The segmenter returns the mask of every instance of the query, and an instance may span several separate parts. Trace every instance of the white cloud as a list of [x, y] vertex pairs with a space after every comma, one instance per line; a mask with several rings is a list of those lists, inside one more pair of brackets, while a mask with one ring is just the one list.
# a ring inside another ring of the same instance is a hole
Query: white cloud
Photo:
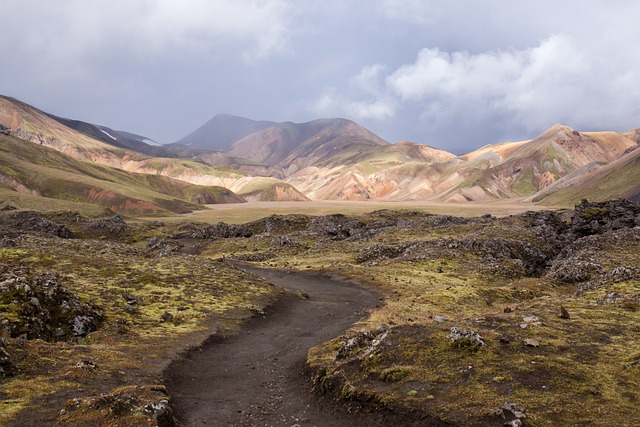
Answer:
[[320, 117], [345, 117], [354, 120], [374, 120], [381, 121], [393, 117], [395, 108], [392, 101], [381, 98], [371, 98], [363, 100], [351, 100], [335, 88], [327, 88], [323, 94], [313, 103], [310, 109], [312, 113]]
[[496, 50], [476, 53], [462, 52], [447, 52], [437, 48], [421, 49], [413, 63], [403, 65], [384, 76], [382, 64], [366, 67], [351, 79], [351, 91], [348, 96], [335, 91], [331, 95], [331, 103], [325, 99], [323, 108], [341, 112], [351, 112], [370, 119], [387, 120], [399, 109], [416, 110], [424, 128], [443, 133], [445, 129], [455, 132], [462, 124], [475, 126], [482, 133], [482, 127], [489, 128], [499, 122], [505, 133], [516, 128], [524, 132], [539, 131], [559, 121], [585, 130], [621, 126], [634, 120], [636, 126], [640, 124], [640, 90], [635, 82], [640, 81], [640, 57], [634, 55], [639, 50], [611, 50], [609, 46], [561, 34], [548, 37], [537, 46], [524, 49]]

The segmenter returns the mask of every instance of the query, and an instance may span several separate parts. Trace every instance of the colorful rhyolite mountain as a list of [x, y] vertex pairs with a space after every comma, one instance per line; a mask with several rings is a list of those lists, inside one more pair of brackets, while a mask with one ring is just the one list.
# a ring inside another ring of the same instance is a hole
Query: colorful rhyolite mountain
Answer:
[[[118, 212], [174, 211], [181, 212], [198, 208], [198, 204], [235, 202], [249, 200], [418, 200], [467, 201], [517, 198], [557, 205], [570, 204], [583, 198], [596, 200], [614, 197], [638, 198], [640, 194], [639, 132], [579, 132], [566, 126], [555, 125], [533, 140], [488, 145], [460, 157], [426, 145], [407, 142], [391, 144], [353, 122], [342, 119], [323, 119], [301, 124], [262, 122], [226, 115], [218, 116], [176, 143], [158, 147], [149, 138], [100, 126], [53, 116], [14, 99], [0, 96], [0, 143], [0, 190], [83, 203], [97, 203]], [[60, 171], [70, 174], [62, 182], [83, 182], [71, 192], [59, 191], [51, 182], [58, 182]], [[20, 162], [16, 160], [25, 157], [21, 151], [28, 152], [34, 161]], [[55, 175], [56, 179], [32, 179], [35, 174], [46, 176]], [[108, 195], [112, 200], [106, 202], [95, 194]]]

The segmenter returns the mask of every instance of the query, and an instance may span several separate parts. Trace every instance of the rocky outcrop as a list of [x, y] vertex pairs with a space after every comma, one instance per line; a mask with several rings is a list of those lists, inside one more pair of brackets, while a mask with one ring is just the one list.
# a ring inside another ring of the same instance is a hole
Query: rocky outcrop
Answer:
[[343, 240], [353, 236], [365, 228], [365, 224], [360, 220], [340, 214], [333, 214], [320, 217], [312, 221], [310, 228], [311, 231], [324, 236], [328, 237], [332, 240]]
[[73, 234], [66, 226], [53, 222], [40, 213], [33, 211], [11, 211], [2, 215], [2, 227], [11, 231], [39, 233], [47, 234], [63, 238], [73, 238]]
[[109, 424], [120, 425], [155, 425], [159, 427], [175, 427], [179, 425], [174, 415], [166, 388], [161, 385], [152, 385], [148, 386], [130, 386], [121, 388], [107, 394], [83, 398], [75, 398], [67, 402], [58, 419], [57, 425], [92, 425], [96, 423], [96, 419], [109, 417]]
[[173, 239], [193, 238], [198, 239], [229, 238], [235, 238], [240, 237], [247, 238], [252, 236], [253, 234], [247, 225], [240, 225], [228, 224], [220, 222], [211, 226], [202, 227], [192, 231], [177, 234], [173, 236]]
[[637, 204], [627, 200], [620, 199], [603, 202], [589, 202], [585, 200], [575, 207], [574, 213], [572, 217], [571, 230], [575, 235], [579, 237], [602, 233], [609, 230], [615, 230], [623, 228], [632, 228], [639, 224], [638, 217], [640, 214], [640, 209]]
[[159, 257], [163, 257], [171, 255], [179, 252], [184, 245], [180, 244], [180, 243], [173, 240], [155, 236], [147, 242], [146, 250], [148, 255]]
[[0, 315], [0, 330], [11, 337], [22, 337], [28, 339], [40, 339], [48, 341], [54, 341], [67, 340], [85, 336], [91, 332], [97, 330], [102, 323], [104, 318], [98, 307], [82, 302], [78, 297], [67, 290], [60, 283], [60, 278], [53, 274], [36, 275], [24, 270], [6, 270], [0, 273], [0, 302], [5, 308]]

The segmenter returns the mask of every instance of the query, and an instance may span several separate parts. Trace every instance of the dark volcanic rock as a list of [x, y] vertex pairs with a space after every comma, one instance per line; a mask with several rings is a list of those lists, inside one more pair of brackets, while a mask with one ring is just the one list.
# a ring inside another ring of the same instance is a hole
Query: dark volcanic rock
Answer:
[[174, 415], [166, 388], [160, 385], [152, 386], [132, 386], [120, 388], [111, 393], [102, 395], [83, 398], [76, 398], [67, 402], [58, 419], [56, 425], [95, 425], [99, 417], [103, 418], [101, 425], [120, 425], [119, 420], [125, 425], [130, 425], [132, 416], [138, 418], [136, 425], [155, 425], [159, 427], [175, 427], [179, 425]]
[[0, 377], [6, 377], [11, 376], [15, 373], [16, 369], [12, 361], [11, 356], [5, 347], [4, 338], [0, 342]]
[[42, 233], [52, 235], [63, 238], [73, 238], [73, 234], [66, 226], [53, 222], [38, 212], [32, 211], [13, 211], [2, 216], [2, 227], [10, 231], [29, 232]]
[[81, 302], [78, 297], [65, 289], [59, 282], [59, 277], [53, 274], [31, 275], [28, 271], [20, 270], [0, 272], [0, 301], [6, 308], [4, 312], [0, 314], [1, 327], [12, 337], [24, 336], [28, 339], [40, 339], [52, 341], [67, 339], [83, 336], [98, 329], [104, 319], [101, 313], [97, 307]]
[[107, 220], [102, 220], [94, 221], [89, 224], [89, 228], [111, 236], [119, 236], [127, 231], [127, 225], [124, 219], [119, 215], [115, 215]]
[[478, 348], [487, 346], [482, 337], [476, 332], [456, 327], [452, 327], [449, 335], [448, 336], [452, 342], [455, 347], [478, 349]]
[[362, 263], [375, 260], [380, 260], [391, 259], [396, 258], [402, 254], [405, 249], [403, 246], [392, 246], [382, 245], [377, 243], [368, 246], [360, 250], [356, 256], [356, 260], [358, 263]]
[[175, 239], [192, 238], [201, 239], [224, 238], [250, 238], [253, 234], [247, 225], [240, 225], [228, 224], [221, 222], [214, 225], [204, 227], [191, 231], [178, 234], [172, 237]]
[[640, 208], [634, 203], [630, 201], [621, 199], [602, 202], [590, 202], [583, 200], [578, 206], [577, 204], [572, 218], [571, 231], [578, 236], [584, 236], [602, 233], [609, 230], [615, 230], [623, 228], [632, 228], [638, 225], [638, 215], [640, 215]]
[[367, 227], [363, 222], [355, 218], [348, 217], [341, 214], [333, 214], [324, 216], [314, 219], [310, 227], [312, 231], [318, 234], [326, 236], [334, 240], [344, 240], [353, 236]]
[[185, 246], [174, 240], [164, 238], [156, 236], [150, 239], [147, 243], [146, 250], [148, 254], [160, 257], [168, 256], [169, 255], [180, 252], [181, 248]]

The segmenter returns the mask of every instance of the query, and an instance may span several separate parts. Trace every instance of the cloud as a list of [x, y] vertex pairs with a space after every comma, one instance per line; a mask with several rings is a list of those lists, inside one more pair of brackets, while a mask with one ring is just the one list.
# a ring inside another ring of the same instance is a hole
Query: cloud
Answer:
[[401, 1], [393, 0], [378, 0], [376, 7], [377, 11], [387, 19], [420, 24], [433, 23], [442, 12], [442, 3], [437, 1], [421, 0], [405, 0]]
[[[463, 51], [448, 52], [438, 48], [424, 48], [420, 50], [414, 62], [402, 65], [384, 75], [385, 66], [377, 65], [364, 68], [351, 79], [349, 96], [334, 89], [332, 104], [325, 99], [323, 107], [372, 119], [383, 121], [391, 119], [398, 110], [415, 111], [420, 130], [425, 135], [440, 138], [473, 128], [476, 135], [487, 131], [500, 132], [504, 136], [518, 134], [522, 136], [543, 130], [559, 121], [584, 130], [599, 129], [640, 125], [640, 90], [634, 81], [640, 81], [640, 57], [634, 54], [637, 50], [613, 49], [608, 45], [564, 34], [554, 34], [541, 41], [537, 46], [521, 49], [500, 49], [475, 53]], [[471, 133], [462, 137], [471, 139]]]
[[[333, 117], [342, 116], [357, 120], [376, 120], [380, 121], [390, 119], [394, 114], [394, 102], [386, 97], [383, 77], [384, 67], [381, 63], [361, 68], [359, 73], [351, 78], [349, 82], [349, 88], [345, 94], [333, 87], [325, 88], [324, 92], [312, 105], [311, 111], [317, 115], [325, 117]], [[360, 97], [365, 99], [350, 99], [350, 97]]]
[[81, 62], [96, 55], [119, 55], [121, 59], [150, 58], [161, 56], [181, 56], [194, 53], [221, 59], [223, 53], [226, 59], [240, 58], [247, 62], [254, 62], [285, 52], [289, 42], [289, 6], [285, 0], [252, 0], [239, 2], [231, 0], [191, 0], [187, 2], [176, 0], [115, 0], [107, 2], [90, 2], [79, 0], [68, 0], [64, 2], [8, 0], [8, 4], [3, 4], [3, 12], [13, 19], [2, 23], [5, 43], [0, 42], [3, 51], [19, 49], [44, 59]]
[[312, 103], [310, 110], [315, 115], [321, 117], [345, 117], [354, 120], [371, 120], [384, 121], [394, 116], [394, 107], [392, 102], [381, 98], [371, 98], [363, 100], [351, 100], [335, 88], [326, 88], [322, 96], [318, 97], [316, 101]]

